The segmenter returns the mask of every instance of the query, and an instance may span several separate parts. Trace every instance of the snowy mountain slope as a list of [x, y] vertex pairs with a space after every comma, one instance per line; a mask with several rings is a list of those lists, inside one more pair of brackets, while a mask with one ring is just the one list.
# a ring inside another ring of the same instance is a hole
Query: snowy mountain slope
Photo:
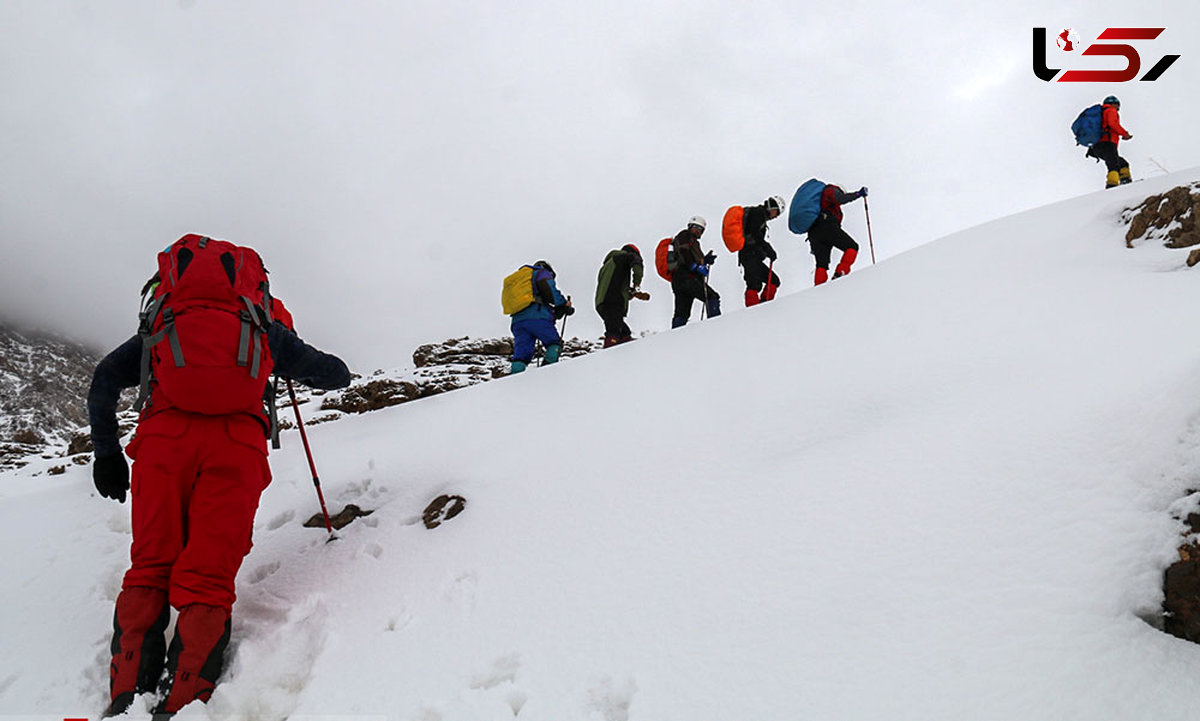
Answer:
[[65, 448], [72, 439], [70, 431], [87, 421], [85, 402], [87, 386], [78, 382], [82, 378], [88, 378], [99, 357], [92, 351], [64, 338], [17, 328], [0, 321], [0, 469], [14, 468], [23, 464], [23, 456]]
[[[918, 719], [1185, 719], [1194, 715], [1200, 648], [1152, 628], [1161, 601], [1161, 570], [1173, 559], [1181, 528], [1168, 512], [1200, 478], [1200, 339], [1190, 326], [1200, 278], [1184, 268], [1184, 253], [1149, 244], [1126, 250], [1120, 213], [1149, 194], [1200, 178], [1195, 170], [1049, 206], [947, 237], [833, 283], [554, 367], [314, 428], [310, 434], [329, 505], [353, 502], [378, 509], [325, 544], [324, 533], [298, 525], [317, 508], [303, 452], [293, 432], [272, 461], [276, 479], [262, 500], [254, 549], [242, 569], [227, 678], [209, 704], [180, 715], [211, 719], [364, 718], [447, 721], [495, 719], [631, 721], [709, 718]], [[127, 559], [128, 509], [90, 494], [89, 468], [74, 468], [52, 481], [5, 477], [0, 505], [4, 558], [5, 657], [0, 662], [0, 714], [91, 715], [103, 706], [110, 610]], [[446, 490], [464, 494], [470, 503], [461, 516], [430, 532], [418, 520], [427, 500]]]

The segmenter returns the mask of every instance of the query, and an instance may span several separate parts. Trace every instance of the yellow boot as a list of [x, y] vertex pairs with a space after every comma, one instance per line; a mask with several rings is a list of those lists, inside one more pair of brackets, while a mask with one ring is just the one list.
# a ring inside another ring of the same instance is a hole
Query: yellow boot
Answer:
[[1118, 171], [1112, 170], [1114, 171], [1108, 171], [1106, 178], [1106, 189], [1115, 187], [1119, 185], [1120, 179]]
[[1119, 170], [1120, 184], [1127, 184], [1132, 182], [1131, 174], [1130, 169], [1127, 165]]

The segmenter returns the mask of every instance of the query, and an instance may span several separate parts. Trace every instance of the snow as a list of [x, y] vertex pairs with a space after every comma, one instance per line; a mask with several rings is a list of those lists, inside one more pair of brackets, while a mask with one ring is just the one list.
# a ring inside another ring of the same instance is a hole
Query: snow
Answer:
[[[1149, 242], [1127, 250], [1120, 215], [1148, 195], [1200, 179], [1199, 169], [1069, 200], [964, 231], [887, 260], [816, 289], [797, 287], [771, 304], [741, 310], [566, 363], [310, 429], [310, 438], [330, 509], [352, 502], [377, 510], [326, 541], [326, 532], [299, 525], [318, 508], [299, 436], [287, 432], [256, 522], [254, 548], [243, 567], [225, 678], [208, 705], [192, 704], [179, 718], [431, 721], [661, 721], [705, 719], [1131, 719], [1191, 719], [1200, 689], [1200, 647], [1157, 631], [1163, 569], [1176, 557], [1189, 490], [1200, 487], [1200, 335], [1193, 330], [1198, 278], [1184, 267], [1185, 254]], [[5, 654], [0, 659], [0, 718], [95, 718], [106, 703], [109, 618], [127, 558], [130, 508], [96, 496], [86, 466], [46, 479], [35, 463], [0, 479]], [[430, 531], [419, 522], [425, 503], [444, 491], [468, 498], [463, 514]]]

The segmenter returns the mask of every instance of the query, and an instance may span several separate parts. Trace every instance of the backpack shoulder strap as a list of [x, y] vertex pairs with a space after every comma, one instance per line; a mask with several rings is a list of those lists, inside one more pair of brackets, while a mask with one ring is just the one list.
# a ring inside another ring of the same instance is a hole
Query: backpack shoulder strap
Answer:
[[[140, 370], [139, 392], [134, 404], [134, 411], [141, 411], [150, 395], [152, 348], [165, 338], [168, 340], [176, 367], [184, 367], [186, 363], [175, 326], [174, 311], [164, 305], [169, 296], [169, 292], [151, 300], [139, 315], [139, 329], [138, 334], [142, 341], [142, 350]], [[160, 315], [163, 319], [163, 325], [159, 332], [151, 334], [151, 330]]]

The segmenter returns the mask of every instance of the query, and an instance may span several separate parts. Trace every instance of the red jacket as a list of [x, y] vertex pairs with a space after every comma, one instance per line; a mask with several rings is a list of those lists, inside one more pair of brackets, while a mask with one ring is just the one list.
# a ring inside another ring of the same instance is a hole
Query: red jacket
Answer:
[[1110, 105], [1104, 105], [1102, 112], [1102, 129], [1101, 142], [1111, 142], [1115, 146], [1118, 144], [1119, 140], [1130, 134], [1120, 125], [1118, 106]]
[[862, 197], [860, 191], [848, 193], [838, 186], [829, 183], [824, 190], [821, 197], [821, 209], [823, 213], [827, 213], [835, 219], [839, 226], [843, 220], [842, 204], [856, 200]]

